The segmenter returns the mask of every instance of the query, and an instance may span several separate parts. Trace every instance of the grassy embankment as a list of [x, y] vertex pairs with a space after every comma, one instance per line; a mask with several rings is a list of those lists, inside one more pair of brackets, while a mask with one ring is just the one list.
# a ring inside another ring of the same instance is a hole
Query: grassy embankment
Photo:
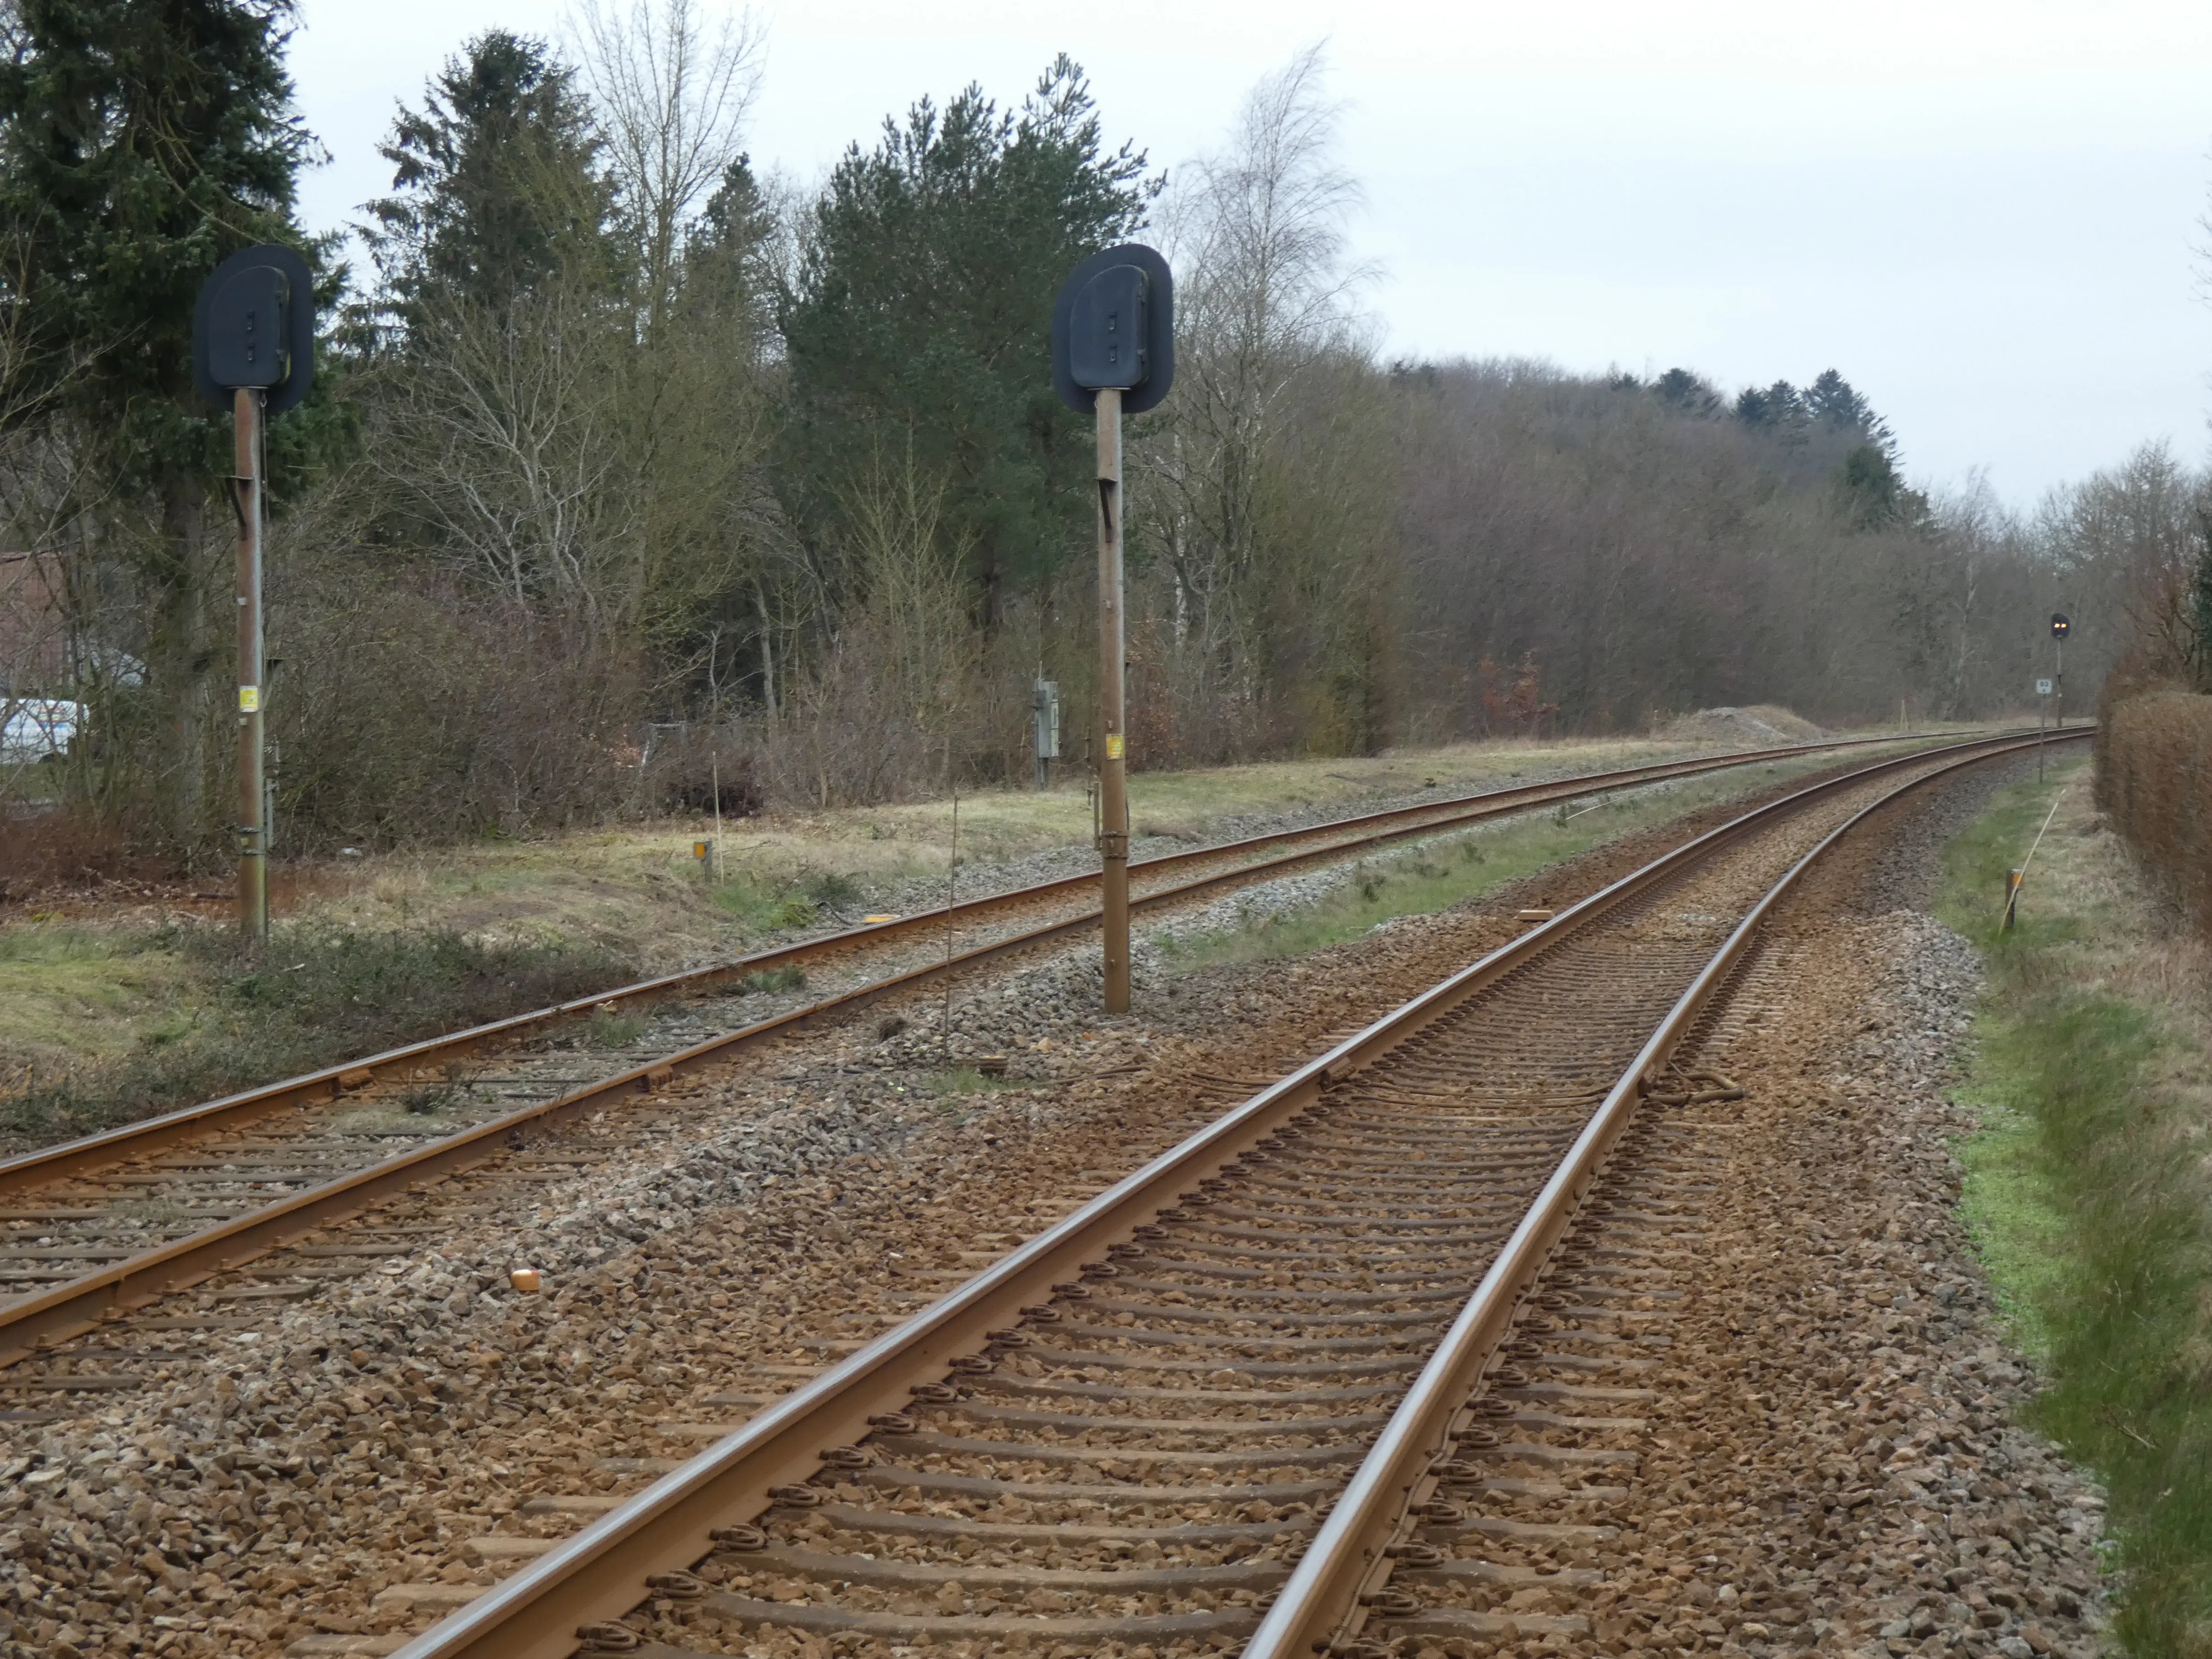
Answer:
[[[1965, 1203], [2008, 1317], [2047, 1382], [2031, 1420], [2106, 1480], [2124, 1589], [2117, 1633], [2143, 1659], [2202, 1659], [2212, 1651], [2212, 954], [2154, 900], [2114, 836], [2098, 829], [2086, 762], [2054, 769], [2050, 783], [2014, 787], [1947, 850], [1942, 915], [1983, 951], [1990, 975], [1966, 1092], [1985, 1126], [1963, 1149], [1968, 1170]], [[2003, 871], [2021, 864], [2055, 795], [2059, 808], [2029, 869], [2016, 932], [1997, 932]]]
[[442, 929], [422, 933], [356, 932], [312, 924], [279, 924], [265, 956], [257, 957], [229, 930], [204, 926], [105, 927], [52, 924], [0, 928], [0, 1052], [11, 1057], [15, 1075], [0, 1079], [0, 1155], [44, 1145], [457, 1027], [586, 994], [635, 977], [635, 963], [588, 945], [481, 942]]
[[[952, 803], [942, 799], [869, 807], [773, 814], [723, 824], [725, 880], [710, 890], [701, 881], [690, 848], [709, 829], [703, 820], [682, 820], [343, 862], [321, 870], [321, 886], [300, 913], [365, 927], [447, 927], [471, 936], [529, 937], [555, 932], [633, 949], [656, 971], [720, 955], [828, 916], [890, 902], [905, 884], [941, 882], [952, 854]], [[1296, 811], [1350, 812], [1378, 798], [1461, 794], [1506, 785], [1522, 777], [1651, 763], [1722, 745], [1638, 739], [1467, 744], [1373, 757], [1329, 757], [1133, 775], [1129, 783], [1134, 835], [1193, 843], [1221, 838], [1236, 822]], [[958, 805], [958, 848], [963, 894], [1000, 884], [994, 866], [1053, 850], [1090, 846], [1092, 808], [1073, 768], [1053, 790], [994, 789], [963, 797]]]

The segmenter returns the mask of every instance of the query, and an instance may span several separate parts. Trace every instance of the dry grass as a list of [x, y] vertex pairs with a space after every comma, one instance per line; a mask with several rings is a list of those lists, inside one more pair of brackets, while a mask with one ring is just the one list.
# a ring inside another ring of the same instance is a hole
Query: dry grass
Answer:
[[[690, 851], [711, 827], [698, 817], [339, 863], [326, 871], [301, 915], [365, 927], [436, 926], [500, 939], [540, 939], [552, 933], [633, 951], [656, 969], [686, 965], [740, 948], [763, 936], [790, 901], [804, 902], [825, 882], [847, 884], [862, 898], [906, 880], [944, 874], [951, 852], [953, 803], [947, 799], [864, 808], [766, 815], [723, 824], [724, 872], [738, 891], [712, 901]], [[1132, 822], [1137, 832], [1197, 842], [1218, 838], [1231, 821], [1297, 811], [1348, 811], [1382, 795], [1470, 793], [1537, 774], [1636, 765], [1713, 750], [1713, 742], [1595, 739], [1468, 744], [1370, 757], [1314, 759], [1133, 776], [1130, 785]], [[1054, 849], [1089, 847], [1092, 810], [1082, 781], [1065, 781], [1048, 792], [1004, 789], [963, 797], [958, 805], [960, 858], [966, 870]], [[975, 869], [978, 882], [995, 885], [991, 871]]]
[[[952, 802], [937, 801], [735, 820], [724, 825], [725, 880], [710, 890], [690, 850], [708, 826], [695, 819], [280, 866], [280, 920], [289, 937], [318, 941], [358, 938], [458, 963], [460, 946], [527, 966], [516, 982], [573, 984], [583, 963], [653, 974], [737, 955], [769, 939], [873, 908], [877, 895], [910, 878], [942, 877], [951, 852]], [[89, 900], [63, 915], [40, 912], [0, 925], [0, 1103], [67, 1084], [92, 1091], [83, 1101], [33, 1118], [105, 1116], [119, 1109], [107, 1096], [150, 1056], [161, 1060], [165, 1079], [149, 1086], [167, 1102], [221, 1068], [182, 1061], [191, 1051], [234, 1057], [241, 1070], [219, 1084], [240, 1087], [320, 1053], [288, 1038], [257, 1064], [232, 1042], [231, 963], [216, 970], [195, 944], [227, 940], [227, 917], [176, 915], [157, 902], [122, 912]], [[1712, 744], [1604, 740], [1473, 744], [1368, 758], [1334, 758], [1189, 772], [1140, 774], [1132, 781], [1133, 819], [1139, 832], [1211, 841], [1243, 821], [1299, 810], [1332, 816], [1384, 796], [1468, 793], [1540, 773], [1599, 770], [1712, 750]], [[1042, 851], [1089, 847], [1091, 809], [1081, 782], [1045, 792], [994, 790], [958, 803], [963, 892], [1001, 884], [1009, 872], [988, 867]], [[513, 1011], [473, 989], [461, 1000], [477, 1018]], [[423, 1020], [393, 1006], [381, 1031], [420, 1034]]]
[[268, 951], [255, 951], [228, 929], [191, 923], [156, 929], [9, 929], [0, 939], [0, 1153], [63, 1139], [429, 1035], [599, 989], [635, 976], [635, 965], [619, 957], [570, 945], [489, 944], [441, 930], [369, 932], [285, 921], [274, 928]]

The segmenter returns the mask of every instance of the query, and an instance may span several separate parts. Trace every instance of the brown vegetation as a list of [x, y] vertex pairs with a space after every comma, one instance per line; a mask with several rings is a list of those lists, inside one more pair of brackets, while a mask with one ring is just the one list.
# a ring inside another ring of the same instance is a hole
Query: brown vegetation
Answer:
[[2100, 726], [2095, 778], [2099, 804], [2142, 863], [2208, 933], [2212, 933], [2212, 696], [2170, 689], [2122, 698], [2106, 709]]

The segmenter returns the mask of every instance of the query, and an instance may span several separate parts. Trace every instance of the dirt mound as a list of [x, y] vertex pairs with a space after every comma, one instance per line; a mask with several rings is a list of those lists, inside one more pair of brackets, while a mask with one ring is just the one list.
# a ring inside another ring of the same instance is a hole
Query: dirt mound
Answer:
[[1826, 735], [1820, 726], [1778, 705], [1757, 705], [1747, 707], [1718, 707], [1679, 716], [1659, 733], [1666, 739], [1740, 744], [1746, 747], [1772, 747], [1818, 741]]

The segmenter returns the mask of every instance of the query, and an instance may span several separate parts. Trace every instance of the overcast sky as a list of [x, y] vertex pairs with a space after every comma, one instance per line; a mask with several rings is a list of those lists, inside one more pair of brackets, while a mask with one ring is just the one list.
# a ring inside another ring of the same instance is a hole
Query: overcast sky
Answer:
[[[1696, 368], [1729, 389], [1838, 368], [1893, 422], [1916, 482], [1956, 487], [1977, 467], [2014, 505], [2162, 436], [2191, 462], [2206, 459], [2212, 313], [2200, 295], [2212, 129], [2212, 5], [2136, 1], [1809, 4], [1674, 3], [1189, 0], [1166, 7], [763, 0], [767, 69], [750, 137], [757, 162], [810, 181], [890, 112], [973, 81], [1014, 103], [1058, 50], [1088, 68], [1110, 138], [1134, 137], [1168, 167], [1215, 144], [1248, 87], [1305, 44], [1326, 38], [1343, 118], [1344, 158], [1370, 197], [1353, 240], [1384, 273], [1370, 296], [1391, 356], [1539, 356], [1572, 370]], [[393, 112], [469, 34], [494, 24], [555, 35], [566, 0], [307, 0], [293, 58], [304, 114], [334, 159], [304, 186], [308, 223], [334, 228], [390, 183], [374, 151]]]

